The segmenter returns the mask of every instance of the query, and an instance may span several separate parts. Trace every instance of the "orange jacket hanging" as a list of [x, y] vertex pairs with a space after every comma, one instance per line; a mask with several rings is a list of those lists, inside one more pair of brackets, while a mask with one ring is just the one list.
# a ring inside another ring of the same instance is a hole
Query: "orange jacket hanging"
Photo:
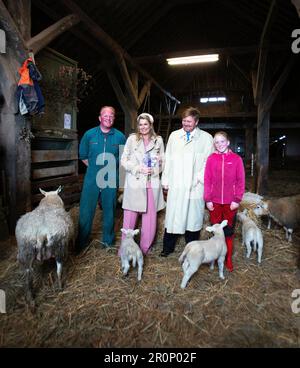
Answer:
[[25, 60], [23, 64], [19, 69], [19, 74], [21, 75], [18, 85], [23, 85], [21, 84], [29, 85], [33, 86], [33, 82], [30, 76], [29, 71], [28, 64], [33, 62], [32, 58], [29, 58]]

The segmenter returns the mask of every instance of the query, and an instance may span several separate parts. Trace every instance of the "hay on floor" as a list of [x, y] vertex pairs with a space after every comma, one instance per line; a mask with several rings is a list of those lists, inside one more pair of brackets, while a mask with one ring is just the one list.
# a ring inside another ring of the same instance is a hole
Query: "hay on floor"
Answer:
[[[299, 238], [296, 233], [293, 244], [285, 241], [283, 229], [263, 230], [265, 243], [262, 264], [258, 266], [256, 254], [252, 254], [248, 261], [245, 257], [245, 249], [242, 248], [240, 230], [236, 231], [234, 259], [234, 273], [225, 272], [225, 281], [219, 280], [217, 267], [211, 272], [208, 265], [202, 265], [185, 290], [180, 289], [182, 273], [178, 258], [184, 247], [183, 238], [178, 242], [175, 253], [166, 258], [158, 257], [163, 245], [159, 236], [150, 254], [146, 257], [142, 282], [137, 282], [137, 270], [131, 269], [128, 277], [123, 277], [116, 249], [110, 250], [100, 248], [101, 213], [98, 209], [94, 225], [90, 247], [78, 257], [70, 256], [64, 270], [64, 288], [62, 292], [57, 291], [55, 263], [49, 262], [37, 267], [35, 271], [36, 311], [33, 315], [26, 305], [23, 293], [23, 273], [16, 261], [16, 245], [14, 239], [0, 245], [0, 289], [6, 290], [7, 302], [7, 314], [0, 314], [0, 347], [7, 347], [277, 347], [300, 347], [300, 314], [293, 313], [291, 307], [293, 289], [299, 289], [299, 275], [296, 264], [299, 250]], [[72, 213], [75, 220], [78, 215], [78, 208], [73, 208]], [[118, 218], [119, 225], [123, 222]]]

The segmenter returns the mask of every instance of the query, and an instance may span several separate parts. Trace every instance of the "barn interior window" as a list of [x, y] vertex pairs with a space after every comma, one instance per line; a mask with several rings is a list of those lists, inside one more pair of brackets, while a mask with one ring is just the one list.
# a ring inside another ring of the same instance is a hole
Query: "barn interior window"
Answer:
[[226, 102], [227, 98], [224, 96], [220, 96], [216, 97], [204, 97], [200, 98], [200, 103], [215, 103]]

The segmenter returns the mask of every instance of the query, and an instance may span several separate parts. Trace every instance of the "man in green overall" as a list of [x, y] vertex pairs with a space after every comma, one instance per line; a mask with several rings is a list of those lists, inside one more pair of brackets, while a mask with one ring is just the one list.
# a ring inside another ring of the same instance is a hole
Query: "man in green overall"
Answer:
[[99, 117], [100, 125], [87, 131], [82, 138], [79, 148], [79, 157], [87, 167], [80, 202], [79, 224], [78, 233], [77, 252], [82, 251], [88, 244], [96, 208], [98, 202], [101, 203], [102, 210], [103, 230], [102, 242], [103, 247], [109, 247], [113, 245], [115, 240], [114, 223], [118, 182], [119, 162], [119, 152], [120, 146], [125, 145], [125, 135], [113, 127], [115, 116], [115, 109], [110, 106], [105, 106], [101, 108]]

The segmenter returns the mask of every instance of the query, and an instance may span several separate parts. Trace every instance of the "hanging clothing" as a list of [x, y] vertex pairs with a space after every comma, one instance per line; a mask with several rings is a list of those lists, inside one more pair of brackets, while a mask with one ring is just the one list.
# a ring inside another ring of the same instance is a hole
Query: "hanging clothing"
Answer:
[[[19, 104], [19, 109], [21, 114], [23, 115], [28, 113], [32, 115], [43, 113], [45, 104], [44, 98], [41, 91], [38, 83], [42, 78], [40, 73], [37, 68], [33, 62], [32, 58], [29, 58], [24, 61], [23, 65], [19, 69], [20, 79], [18, 83], [18, 88], [17, 93]], [[24, 104], [26, 107], [25, 109]]]

